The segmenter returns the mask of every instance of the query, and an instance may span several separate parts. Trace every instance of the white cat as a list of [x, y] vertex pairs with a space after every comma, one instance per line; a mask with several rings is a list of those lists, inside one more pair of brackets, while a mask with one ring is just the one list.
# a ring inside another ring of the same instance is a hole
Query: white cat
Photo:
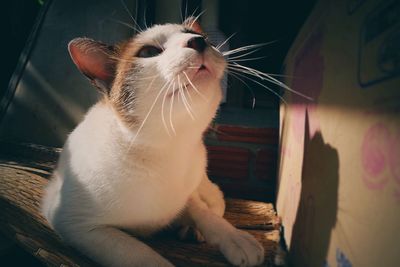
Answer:
[[203, 133], [215, 115], [221, 99], [220, 81], [227, 66], [223, 56], [208, 43], [194, 19], [190, 18], [181, 25], [175, 24], [157, 25], [139, 34], [122, 45], [113, 47], [85, 38], [74, 39], [69, 45], [69, 50], [74, 63], [104, 95], [103, 99], [91, 108], [84, 119], [70, 135], [61, 154], [53, 179], [47, 187], [42, 207], [43, 213], [54, 229], [64, 240], [104, 266], [173, 266], [168, 261], [134, 236], [140, 237], [149, 235], [174, 222], [195, 227], [208, 243], [217, 246], [230, 263], [240, 266], [254, 266], [262, 263], [264, 259], [264, 248], [249, 234], [235, 228], [222, 217], [225, 207], [223, 196], [219, 188], [208, 179], [206, 149], [203, 143]]

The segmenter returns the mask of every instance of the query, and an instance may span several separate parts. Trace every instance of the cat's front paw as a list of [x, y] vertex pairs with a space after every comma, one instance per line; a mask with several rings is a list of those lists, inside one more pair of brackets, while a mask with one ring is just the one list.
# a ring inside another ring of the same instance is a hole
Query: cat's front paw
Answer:
[[258, 241], [250, 234], [246, 232], [241, 230], [236, 229], [233, 232], [225, 237], [220, 244], [220, 249], [229, 262], [236, 266], [240, 266], [243, 267], [261, 265], [264, 261], [264, 249]]

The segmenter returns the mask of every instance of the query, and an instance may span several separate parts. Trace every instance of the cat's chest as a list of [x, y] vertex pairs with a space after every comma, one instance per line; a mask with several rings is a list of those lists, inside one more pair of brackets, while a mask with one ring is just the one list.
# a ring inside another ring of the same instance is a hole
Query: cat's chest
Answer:
[[125, 176], [134, 183], [147, 181], [153, 185], [159, 183], [160, 185], [167, 184], [171, 187], [191, 187], [191, 185], [196, 179], [192, 176], [196, 177], [205, 172], [206, 162], [206, 155], [204, 145], [201, 144], [195, 147], [174, 146], [160, 150], [156, 150], [149, 153], [140, 153], [131, 157], [128, 157], [119, 163], [117, 169], [122, 170]]
[[141, 225], [153, 224], [156, 222], [161, 226], [170, 222], [184, 207], [188, 198], [198, 186], [205, 172], [206, 161], [205, 156], [205, 152], [201, 146], [186, 153], [182, 152], [178, 153], [171, 151], [168, 153], [159, 153], [148, 158], [138, 157], [131, 161], [129, 165], [125, 166], [123, 174], [125, 182], [121, 184], [116, 184], [114, 189], [118, 196], [115, 202], [118, 207], [115, 211], [119, 215], [111, 217], [119, 219], [121, 224], [125, 227], [134, 227]]

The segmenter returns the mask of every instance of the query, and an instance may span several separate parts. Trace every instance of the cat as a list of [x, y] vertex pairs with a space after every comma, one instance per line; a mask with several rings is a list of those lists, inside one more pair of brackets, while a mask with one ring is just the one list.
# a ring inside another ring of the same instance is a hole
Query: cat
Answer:
[[52, 179], [46, 189], [42, 204], [42, 212], [50, 224], [65, 242], [78, 249], [103, 266], [174, 266], [168, 261], [137, 238], [146, 237], [174, 223], [186, 227], [194, 227], [200, 236], [209, 244], [217, 246], [229, 262], [237, 266], [252, 266], [261, 264], [264, 259], [264, 250], [260, 243], [249, 233], [237, 229], [223, 218], [225, 207], [223, 194], [216, 184], [212, 183], [207, 176], [207, 161], [206, 150], [203, 140], [203, 134], [216, 114], [222, 96], [220, 82], [227, 64], [222, 54], [209, 43], [196, 20], [191, 17], [181, 24], [155, 25], [138, 34], [123, 44], [112, 46], [86, 38], [78, 38], [71, 41], [68, 46], [71, 57], [77, 67], [103, 95], [102, 99], [91, 108], [82, 121], [69, 136], [65, 144]]

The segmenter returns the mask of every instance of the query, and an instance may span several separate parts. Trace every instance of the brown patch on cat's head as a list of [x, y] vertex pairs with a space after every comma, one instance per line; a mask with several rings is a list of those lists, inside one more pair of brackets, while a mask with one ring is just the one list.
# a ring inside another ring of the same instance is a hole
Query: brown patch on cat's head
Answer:
[[134, 37], [131, 39], [119, 44], [118, 47], [118, 62], [114, 82], [108, 97], [108, 101], [113, 107], [117, 114], [122, 120], [129, 125], [135, 124], [136, 120], [132, 115], [130, 111], [133, 107], [133, 101], [135, 98], [135, 93], [130, 80], [129, 79], [134, 76], [135, 67], [134, 67], [136, 58], [134, 56], [142, 46], [136, 42]]
[[[122, 43], [112, 46], [87, 38], [77, 38], [71, 41], [69, 45], [69, 51], [74, 62], [80, 71], [90, 80], [93, 85], [97, 87], [104, 96], [103, 101], [112, 107], [123, 122], [130, 126], [135, 124], [139, 120], [133, 112], [135, 108], [136, 90], [134, 82], [135, 77], [139, 76], [137, 72], [141, 70], [135, 66], [139, 50], [143, 48], [143, 44], [138, 41], [138, 37], [134, 37]], [[189, 17], [182, 25], [186, 31], [203, 35], [203, 31], [195, 18]]]
[[129, 103], [132, 104], [132, 100], [134, 96], [133, 90], [129, 87], [127, 79], [133, 70], [135, 59], [132, 55], [135, 55], [140, 47], [133, 39], [129, 40], [113, 46], [87, 38], [75, 38], [69, 43], [68, 48], [71, 58], [81, 73], [85, 75], [96, 88], [102, 93], [104, 102], [111, 105], [122, 120], [130, 124], [134, 123], [134, 118], [128, 114]]

